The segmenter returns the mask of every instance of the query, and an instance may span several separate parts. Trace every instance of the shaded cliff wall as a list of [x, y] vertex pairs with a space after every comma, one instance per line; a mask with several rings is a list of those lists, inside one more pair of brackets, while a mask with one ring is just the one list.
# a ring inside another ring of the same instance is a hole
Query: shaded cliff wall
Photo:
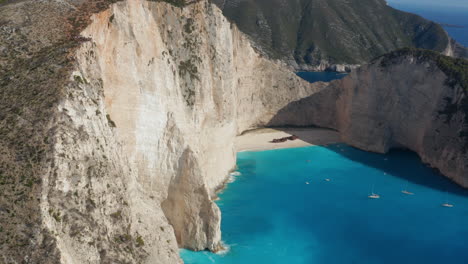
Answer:
[[458, 63], [466, 68], [466, 63], [431, 53], [417, 51], [415, 54], [398, 51], [378, 59], [371, 64], [358, 69], [342, 80], [332, 82], [327, 88], [307, 98], [292, 103], [282, 110], [270, 121], [270, 125], [315, 125], [340, 130], [342, 140], [354, 146], [365, 150], [384, 153], [393, 148], [407, 148], [418, 153], [423, 161], [438, 169], [445, 175], [463, 186], [468, 187], [467, 129], [466, 94], [461, 82], [454, 80], [446, 70], [441, 68], [440, 59]]

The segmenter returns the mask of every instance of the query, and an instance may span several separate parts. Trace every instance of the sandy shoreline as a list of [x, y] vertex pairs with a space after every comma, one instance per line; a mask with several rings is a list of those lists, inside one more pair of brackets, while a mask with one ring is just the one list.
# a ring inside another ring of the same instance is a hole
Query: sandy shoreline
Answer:
[[[318, 145], [323, 145], [342, 142], [338, 132], [332, 130], [317, 128], [276, 128], [274, 129], [268, 128], [258, 129], [246, 132], [242, 135], [237, 137], [235, 142], [236, 150], [237, 152], [248, 151], [256, 151], [276, 149], [291, 148]], [[272, 139], [292, 136], [290, 135], [295, 135], [299, 137], [299, 139], [293, 141], [289, 140], [282, 143], [270, 143]]]

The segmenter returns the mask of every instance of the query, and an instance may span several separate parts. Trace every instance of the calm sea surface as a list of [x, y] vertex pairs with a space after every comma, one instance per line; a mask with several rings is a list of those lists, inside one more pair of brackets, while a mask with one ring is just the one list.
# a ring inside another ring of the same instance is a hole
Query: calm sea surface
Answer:
[[453, 7], [444, 7], [429, 5], [420, 5], [401, 3], [393, 3], [390, 1], [391, 6], [400, 10], [417, 14], [425, 18], [433, 21], [438, 23], [459, 26], [461, 27], [454, 27], [444, 26], [445, 30], [449, 33], [449, 35], [463, 45], [468, 47], [468, 8], [460, 7], [457, 8]]
[[339, 79], [343, 78], [348, 74], [344, 73], [330, 72], [324, 71], [326, 72], [297, 72], [296, 74], [300, 77], [307, 81], [312, 83], [321, 81], [322, 82], [328, 82]]
[[[276, 264], [396, 264], [416, 263], [433, 264], [468, 264], [468, 192], [462, 189], [423, 164], [415, 154], [403, 151], [394, 151], [386, 155], [373, 154], [358, 150], [343, 144], [337, 144], [326, 147], [309, 147], [258, 152], [243, 152], [238, 154], [238, 176], [233, 176], [234, 180], [220, 196], [219, 204], [223, 217], [222, 225], [223, 239], [229, 250], [223, 254], [182, 250], [181, 254], [186, 264], [257, 264], [261, 263]], [[380, 195], [380, 199], [368, 199], [372, 189]], [[441, 207], [446, 202], [453, 204], [453, 208]], [[409, 195], [401, 193], [404, 189], [415, 194]]]

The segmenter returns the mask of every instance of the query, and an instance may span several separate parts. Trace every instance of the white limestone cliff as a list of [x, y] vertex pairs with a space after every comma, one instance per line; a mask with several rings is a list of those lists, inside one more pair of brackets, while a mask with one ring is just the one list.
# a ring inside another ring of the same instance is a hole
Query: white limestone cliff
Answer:
[[339, 131], [344, 142], [364, 150], [382, 153], [388, 152], [391, 148], [405, 148], [416, 152], [424, 162], [437, 169], [444, 175], [463, 186], [468, 188], [468, 162], [466, 130], [467, 126], [465, 113], [462, 105], [466, 103], [466, 94], [460, 84], [449, 85], [453, 82], [434, 60], [425, 58], [432, 55], [416, 55], [404, 54], [390, 58], [383, 57], [354, 71], [344, 79], [333, 82], [319, 93], [292, 103], [283, 109], [270, 121], [270, 125], [297, 125], [302, 126], [313, 125], [335, 129]]
[[55, 121], [58, 125], [54, 135], [54, 158], [48, 174], [44, 177], [41, 204], [44, 226], [55, 235], [62, 263], [180, 263], [178, 247], [200, 250], [208, 249], [214, 251], [221, 250], [220, 211], [213, 199], [235, 164], [234, 137], [243, 131], [265, 125], [278, 111], [289, 103], [317, 92], [321, 86], [310, 85], [291, 72], [257, 54], [246, 37], [227, 21], [215, 5], [202, 1], [180, 8], [161, 2], [151, 2], [140, 0], [129, 0], [116, 3], [111, 8], [92, 17], [92, 22], [81, 34], [91, 41], [83, 43], [75, 56], [77, 60], [66, 95], [59, 108], [59, 115]]

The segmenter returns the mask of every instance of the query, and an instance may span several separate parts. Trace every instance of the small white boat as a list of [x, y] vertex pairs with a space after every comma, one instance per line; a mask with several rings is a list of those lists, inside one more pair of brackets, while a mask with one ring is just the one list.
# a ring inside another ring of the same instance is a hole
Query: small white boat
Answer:
[[368, 196], [368, 198], [373, 199], [380, 199], [380, 195], [376, 194], [374, 191], [374, 184], [372, 187], [371, 195]]
[[331, 180], [327, 178], [326, 180], [325, 178], [325, 181], [330, 182]]
[[309, 185], [309, 182], [306, 182], [307, 185]]
[[401, 192], [404, 194], [409, 195], [413, 195], [415, 194], [407, 190], [409, 185], [409, 181], [407, 181], [404, 188]]
[[448, 198], [448, 193], [446, 190], [445, 194], [446, 198], [445, 201], [446, 202], [442, 204], [442, 208], [443, 207], [451, 208], [455, 206], [454, 205], [449, 203]]

